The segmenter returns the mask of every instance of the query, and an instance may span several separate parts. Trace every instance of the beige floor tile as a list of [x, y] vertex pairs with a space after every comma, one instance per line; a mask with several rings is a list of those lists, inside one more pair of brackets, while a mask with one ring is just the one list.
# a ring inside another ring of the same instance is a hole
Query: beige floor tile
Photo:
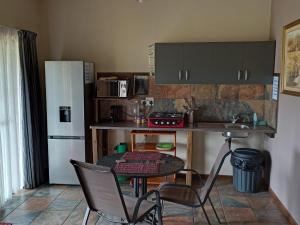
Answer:
[[44, 211], [30, 224], [33, 225], [62, 225], [69, 215], [71, 213], [68, 211]]
[[21, 205], [17, 208], [19, 209], [30, 210], [45, 210], [54, 199], [53, 197], [31, 197]]

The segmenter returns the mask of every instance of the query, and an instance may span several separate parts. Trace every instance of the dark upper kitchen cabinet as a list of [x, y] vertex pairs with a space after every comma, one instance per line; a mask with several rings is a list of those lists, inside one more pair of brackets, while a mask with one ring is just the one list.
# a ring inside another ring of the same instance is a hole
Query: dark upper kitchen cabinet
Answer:
[[243, 74], [243, 78], [246, 83], [262, 83], [266, 84], [268, 83], [272, 83], [272, 78], [274, 70], [275, 50], [275, 41], [269, 41], [267, 42], [249, 42], [244, 44], [244, 49]]
[[159, 43], [155, 44], [155, 75], [156, 73], [155, 79], [157, 83], [162, 84], [178, 84], [182, 83], [183, 79], [183, 67], [184, 69], [183, 60], [183, 48], [182, 44], [178, 43], [178, 44], [174, 43], [170, 44], [166, 43]]
[[155, 43], [155, 79], [158, 84], [243, 84], [260, 83], [264, 84], [272, 82], [274, 64], [275, 42], [267, 41], [259, 42], [222, 42], [200, 43]]
[[210, 75], [210, 74], [213, 67], [213, 53], [212, 44], [210, 43], [185, 43], [187, 44], [183, 44], [184, 72], [184, 80], [183, 78], [184, 83], [189, 83], [187, 84], [196, 83], [209, 83], [214, 81]]
[[227, 42], [229, 43], [214, 43], [213, 47], [213, 65], [211, 69], [210, 78], [212, 82], [210, 83], [225, 84], [230, 84], [241, 83], [242, 78], [243, 60], [244, 53], [243, 48], [243, 43], [233, 43]]

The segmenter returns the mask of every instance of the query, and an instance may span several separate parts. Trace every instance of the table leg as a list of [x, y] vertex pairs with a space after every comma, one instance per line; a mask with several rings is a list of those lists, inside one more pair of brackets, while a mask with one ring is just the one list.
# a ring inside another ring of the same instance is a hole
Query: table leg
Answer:
[[143, 195], [147, 193], [147, 178], [142, 178], [142, 195]]
[[139, 196], [139, 178], [133, 178], [134, 193], [134, 196], [138, 198]]
[[98, 156], [99, 158], [98, 153], [98, 140], [97, 129], [93, 128], [92, 129], [92, 156], [94, 165], [96, 162], [97, 164]]
[[[191, 169], [192, 167], [192, 157], [193, 141], [193, 135], [192, 131], [187, 131], [187, 161], [186, 165], [187, 169]], [[192, 174], [191, 172], [187, 172], [186, 177], [186, 183], [187, 185], [191, 185], [192, 181]]]

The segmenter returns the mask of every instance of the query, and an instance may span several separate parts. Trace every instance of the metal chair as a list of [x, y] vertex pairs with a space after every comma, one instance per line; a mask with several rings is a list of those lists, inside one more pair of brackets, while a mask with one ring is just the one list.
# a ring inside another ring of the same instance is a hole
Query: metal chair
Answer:
[[[95, 212], [100, 216], [109, 221], [114, 223], [127, 224], [135, 224], [142, 221], [146, 218], [152, 218], [151, 223], [162, 225], [161, 207], [159, 193], [157, 190], [153, 190], [139, 198], [132, 197], [123, 195], [117, 180], [116, 175], [112, 169], [108, 167], [100, 166], [81, 162], [73, 160], [69, 160], [74, 167], [83, 191], [88, 206], [83, 220], [82, 225], [86, 225], [91, 211]], [[154, 193], [156, 197], [156, 202], [147, 201], [147, 198]], [[115, 219], [108, 218], [108, 215]], [[155, 218], [157, 212], [158, 219]]]
[[[179, 204], [190, 207], [192, 207], [193, 213], [193, 223], [194, 225], [195, 208], [201, 207], [208, 223], [211, 224], [206, 212], [204, 205], [206, 203], [207, 199], [211, 205], [215, 215], [216, 215], [218, 222], [221, 224], [220, 218], [219, 218], [211, 200], [209, 196], [210, 192], [212, 189], [221, 168], [223, 164], [225, 159], [231, 152], [228, 141], [225, 142], [221, 148], [215, 161], [208, 177], [206, 181], [201, 188], [194, 188], [191, 186], [183, 184], [164, 183], [160, 185], [158, 189], [160, 193], [160, 197], [162, 201], [167, 201]], [[190, 171], [193, 173], [197, 174], [201, 180], [200, 174], [196, 171], [191, 169], [185, 169], [182, 171]]]

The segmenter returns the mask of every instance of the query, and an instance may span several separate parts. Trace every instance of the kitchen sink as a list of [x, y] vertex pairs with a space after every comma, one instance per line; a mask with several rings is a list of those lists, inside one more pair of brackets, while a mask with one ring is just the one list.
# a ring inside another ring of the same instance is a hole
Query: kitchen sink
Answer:
[[[249, 136], [249, 133], [244, 130], [250, 129], [251, 128], [247, 125], [243, 124], [236, 124], [230, 123], [232, 124], [224, 124], [225, 129], [228, 129], [228, 131], [223, 132], [222, 135], [223, 136], [227, 138], [245, 138]], [[231, 132], [231, 129], [235, 129], [233, 130]]]
[[243, 124], [224, 124], [225, 129], [226, 128], [235, 129], [249, 129], [251, 128], [247, 125]]

